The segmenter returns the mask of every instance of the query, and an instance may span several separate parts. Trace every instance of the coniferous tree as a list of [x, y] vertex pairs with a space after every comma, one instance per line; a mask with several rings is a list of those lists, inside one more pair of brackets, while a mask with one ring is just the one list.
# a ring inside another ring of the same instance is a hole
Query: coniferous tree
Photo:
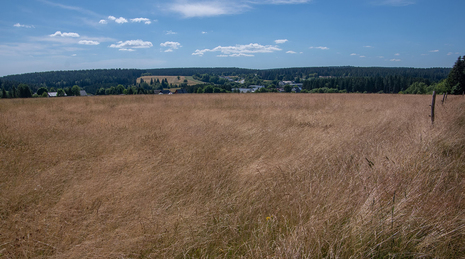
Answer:
[[454, 66], [450, 72], [448, 78], [447, 77], [447, 82], [451, 90], [452, 95], [453, 94], [462, 94], [465, 90], [465, 59], [459, 56], [458, 60], [456, 61]]
[[19, 84], [18, 87], [17, 91], [18, 93], [17, 97], [22, 98], [28, 98], [32, 97], [32, 94], [30, 89], [28, 85], [23, 84]]

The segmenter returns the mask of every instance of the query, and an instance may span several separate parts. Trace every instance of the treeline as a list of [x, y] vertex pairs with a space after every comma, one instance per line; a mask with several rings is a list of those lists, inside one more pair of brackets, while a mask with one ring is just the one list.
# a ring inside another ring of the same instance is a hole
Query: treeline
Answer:
[[[263, 85], [259, 92], [277, 92], [277, 88], [282, 88], [281, 81], [293, 81], [297, 83], [302, 83], [302, 89], [294, 89], [297, 91], [314, 93], [321, 92], [400, 93], [422, 94], [434, 91], [438, 92], [461, 93], [465, 92], [465, 62], [463, 58], [459, 57], [453, 68], [437, 68], [421, 69], [417, 68], [351, 67], [317, 67], [258, 70], [235, 68], [173, 68], [140, 70], [142, 69], [110, 69], [44, 72], [19, 75], [13, 75], [0, 78], [1, 98], [32, 97], [36, 91], [38, 96], [45, 96], [45, 92], [56, 91], [63, 95], [78, 95], [75, 89], [83, 89], [92, 94], [102, 95], [117, 94], [151, 94], [158, 90], [173, 88], [183, 88], [189, 93], [217, 93], [234, 92], [234, 89], [254, 85]], [[137, 78], [144, 75], [189, 76], [206, 84], [189, 86], [186, 79], [181, 85], [170, 85], [167, 80], [144, 82], [137, 82]], [[289, 92], [291, 88], [286, 86], [285, 92]], [[239, 79], [243, 83], [238, 83]]]
[[265, 80], [272, 80], [276, 79], [282, 81], [291, 81], [297, 78], [306, 79], [324, 77], [377, 77], [400, 76], [410, 78], [419, 78], [428, 79], [432, 82], [437, 82], [447, 77], [451, 70], [450, 68], [407, 68], [369, 67], [360, 67], [345, 66], [341, 67], [315, 67], [293, 68], [287, 68], [263, 70], [257, 71], [258, 75]]
[[28, 85], [33, 93], [41, 87], [61, 89], [69, 88], [76, 85], [92, 94], [96, 94], [101, 88], [105, 89], [122, 85], [126, 87], [137, 86], [136, 79], [143, 75], [189, 76], [196, 75], [202, 76], [209, 75], [208, 83], [215, 84], [226, 85], [228, 81], [218, 76], [235, 76], [243, 78], [247, 81], [246, 84], [257, 84], [272, 83], [266, 81], [274, 81], [272, 85], [279, 81], [290, 81], [303, 82], [304, 80], [317, 79], [321, 77], [352, 78], [363, 78], [367, 77], [374, 78], [385, 78], [391, 76], [399, 76], [405, 78], [421, 78], [433, 82], [437, 82], [447, 77], [451, 69], [449, 68], [431, 68], [427, 69], [411, 68], [356, 67], [308, 67], [304, 68], [288, 68], [263, 70], [235, 68], [187, 68], [141, 69], [108, 69], [63, 71], [41, 72], [7, 76], [0, 78], [4, 82], [4, 86], [7, 91], [13, 87], [17, 87], [20, 83]]
[[415, 82], [421, 82], [427, 85], [431, 85], [431, 81], [429, 79], [421, 78], [415, 78], [396, 75], [395, 76], [375, 77], [356, 77], [334, 78], [322, 78], [307, 80], [303, 81], [303, 89], [310, 91], [314, 89], [322, 88], [337, 89], [338, 91], [343, 90], [347, 92], [374, 93], [398, 93], [407, 89]]

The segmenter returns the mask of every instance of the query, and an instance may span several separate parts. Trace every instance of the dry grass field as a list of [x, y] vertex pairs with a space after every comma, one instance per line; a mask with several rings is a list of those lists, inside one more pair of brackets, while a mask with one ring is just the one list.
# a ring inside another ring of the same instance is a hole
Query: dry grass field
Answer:
[[332, 94], [214, 94], [209, 95], [143, 96], [109, 96], [44, 99], [0, 99], [0, 258], [395, 258], [465, 258], [465, 97], [450, 96], [445, 105], [438, 104], [435, 125], [431, 126], [429, 116], [431, 96]]
[[188, 80], [188, 85], [191, 85], [202, 84], [203, 82], [195, 80], [191, 77], [179, 76], [179, 80], [177, 76], [144, 76], [139, 78], [135, 81], [139, 84], [142, 78], [144, 81], [145, 82], [150, 83], [153, 78], [153, 81], [156, 81], [158, 78], [160, 82], [164, 79], [168, 79], [167, 80], [169, 84], [178, 85], [182, 84], [185, 81], [183, 80]]

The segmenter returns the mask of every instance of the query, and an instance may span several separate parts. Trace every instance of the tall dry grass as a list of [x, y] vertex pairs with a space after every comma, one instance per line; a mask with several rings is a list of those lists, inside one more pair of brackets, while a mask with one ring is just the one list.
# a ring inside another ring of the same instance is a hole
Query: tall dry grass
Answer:
[[244, 258], [381, 258], [392, 257], [463, 258], [465, 254], [465, 134], [465, 99], [451, 96], [444, 106], [438, 106], [435, 127], [428, 120], [430, 96], [384, 95], [229, 94], [224, 95], [126, 96], [15, 100], [0, 100], [0, 257], [5, 258]]

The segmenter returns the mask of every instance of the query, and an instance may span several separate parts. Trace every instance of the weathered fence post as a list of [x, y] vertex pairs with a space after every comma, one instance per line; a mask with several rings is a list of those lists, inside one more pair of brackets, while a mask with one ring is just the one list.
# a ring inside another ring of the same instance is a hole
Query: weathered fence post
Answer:
[[444, 104], [446, 97], [446, 93], [443, 94], [442, 104]]
[[431, 119], [433, 126], [434, 124], [434, 117], [435, 105], [436, 97], [436, 93], [437, 92], [433, 91], [433, 95], [431, 107]]

